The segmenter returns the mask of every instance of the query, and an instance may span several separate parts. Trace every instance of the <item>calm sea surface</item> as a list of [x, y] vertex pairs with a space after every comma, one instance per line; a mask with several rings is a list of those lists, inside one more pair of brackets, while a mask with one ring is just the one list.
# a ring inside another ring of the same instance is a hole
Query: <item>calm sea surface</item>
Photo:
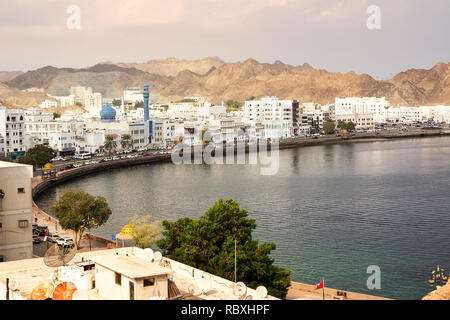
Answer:
[[[280, 151], [280, 170], [275, 176], [261, 176], [257, 165], [186, 165], [176, 166], [170, 163], [147, 165], [109, 171], [80, 178], [49, 190], [36, 203], [46, 211], [64, 188], [80, 188], [92, 194], [106, 197], [114, 213], [106, 225], [94, 232], [109, 239], [135, 214], [150, 215], [158, 219], [175, 220], [182, 217], [198, 218], [219, 198], [232, 198], [240, 203], [259, 224], [253, 236], [263, 242], [275, 242], [278, 248], [273, 253], [276, 264], [293, 271], [292, 277], [295, 281], [316, 284], [324, 277], [326, 286], [398, 299], [419, 299], [433, 289], [428, 283], [433, 267], [439, 265], [450, 268], [450, 137], [427, 138], [307, 147]], [[381, 290], [367, 290], [367, 268], [370, 264], [381, 267]]]

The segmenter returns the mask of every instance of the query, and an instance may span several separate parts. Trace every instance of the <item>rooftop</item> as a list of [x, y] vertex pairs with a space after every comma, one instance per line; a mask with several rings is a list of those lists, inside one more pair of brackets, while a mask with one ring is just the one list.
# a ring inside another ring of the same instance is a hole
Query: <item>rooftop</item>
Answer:
[[[188, 300], [239, 300], [244, 298], [233, 295], [233, 282], [167, 258], [163, 257], [161, 262], [153, 262], [146, 258], [146, 252], [142, 249], [134, 247], [122, 248], [77, 253], [69, 265], [79, 264], [79, 262], [89, 260], [133, 279], [165, 274], [173, 281], [182, 295], [181, 299]], [[12, 281], [17, 280], [18, 284], [17, 290], [12, 293], [12, 299], [19, 300], [26, 300], [30, 299], [31, 292], [40, 284], [47, 282], [57, 269], [46, 266], [43, 258], [30, 259], [0, 263], [0, 300], [5, 299], [5, 279], [8, 278]], [[95, 289], [88, 292], [90, 301], [106, 299], [100, 295], [97, 290]], [[247, 288], [245, 296], [252, 296], [255, 300], [257, 296], [254, 289]], [[210, 285], [206, 291], [202, 286], [205, 282]], [[268, 295], [265, 299], [277, 299]]]
[[102, 256], [91, 258], [97, 264], [105, 267], [111, 270], [126, 276], [127, 277], [132, 279], [169, 274], [170, 274], [170, 269], [166, 268], [154, 263], [150, 263], [144, 259], [129, 255], [128, 256], [120, 255], [109, 255], [105, 256]]
[[22, 164], [10, 162], [2, 161], [0, 161], [0, 168], [4, 168], [19, 167], [26, 167], [30, 165], [28, 165]]

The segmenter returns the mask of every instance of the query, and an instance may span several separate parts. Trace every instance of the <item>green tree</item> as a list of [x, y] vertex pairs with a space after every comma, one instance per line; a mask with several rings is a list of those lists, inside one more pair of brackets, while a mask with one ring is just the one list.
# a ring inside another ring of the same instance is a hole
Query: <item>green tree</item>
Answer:
[[350, 121], [351, 122], [347, 122], [347, 131], [351, 132], [354, 131], [356, 126], [355, 127], [355, 123]]
[[132, 236], [133, 240], [138, 247], [143, 248], [149, 248], [159, 239], [160, 233], [160, 229], [161, 221], [152, 221], [152, 216], [144, 216], [139, 218], [135, 215], [129, 223], [133, 227]]
[[61, 117], [62, 116], [58, 113], [53, 113], [53, 118], [56, 119]]
[[79, 102], [75, 102], [77, 103], [75, 105], [79, 107], [83, 107], [83, 104]]
[[230, 99], [225, 101], [225, 105], [229, 108], [233, 108], [240, 109], [243, 105], [243, 103]]
[[20, 163], [32, 165], [33, 165], [34, 169], [43, 167], [45, 164], [50, 162], [53, 157], [54, 152], [53, 149], [43, 145], [37, 145], [27, 151], [25, 157], [20, 159], [19, 160]]
[[133, 147], [133, 140], [131, 135], [129, 134], [123, 134], [121, 137], [121, 142], [120, 142], [123, 149], [130, 147]]
[[204, 215], [197, 220], [186, 218], [173, 222], [163, 221], [163, 238], [157, 242], [158, 247], [162, 249], [165, 255], [170, 258], [229, 280], [234, 281], [235, 239], [237, 247], [237, 281], [242, 281], [252, 288], [263, 285], [268, 288], [269, 294], [281, 298], [285, 297], [291, 281], [290, 277], [291, 271], [283, 269], [273, 265], [274, 261], [269, 255], [276, 247], [275, 243], [266, 243], [259, 245], [257, 240], [252, 240], [252, 232], [256, 227], [255, 220], [248, 218], [248, 211], [240, 209], [239, 204], [231, 199], [227, 200], [219, 199]]
[[74, 243], [78, 249], [84, 232], [98, 227], [106, 223], [112, 212], [107, 203], [105, 197], [95, 197], [81, 190], [65, 190], [57, 202], [51, 206], [50, 211], [59, 221], [61, 227], [67, 230], [72, 230], [74, 233]]
[[139, 101], [135, 103], [135, 108], [144, 108], [144, 102], [143, 101]]
[[117, 147], [117, 143], [115, 137], [111, 135], [106, 135], [108, 136], [105, 136], [104, 148], [110, 155]]
[[119, 107], [117, 106], [121, 106], [122, 103], [120, 99], [113, 99], [112, 103], [113, 105], [114, 106]]
[[185, 98], [183, 99], [178, 101], [177, 103], [195, 103], [196, 101], [194, 99], [190, 98]]
[[331, 120], [327, 120], [323, 125], [323, 129], [325, 133], [325, 134], [330, 135], [334, 133], [335, 131], [335, 122]]

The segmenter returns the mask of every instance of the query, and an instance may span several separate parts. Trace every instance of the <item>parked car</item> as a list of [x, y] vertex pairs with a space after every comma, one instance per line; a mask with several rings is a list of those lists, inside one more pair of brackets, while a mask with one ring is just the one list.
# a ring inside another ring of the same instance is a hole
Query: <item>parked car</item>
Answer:
[[52, 242], [57, 242], [57, 240], [62, 239], [58, 234], [52, 234], [47, 237], [47, 241]]
[[41, 240], [39, 236], [38, 235], [34, 235], [32, 236], [33, 244], [37, 244], [41, 242]]
[[73, 239], [68, 237], [63, 237], [57, 240], [56, 241], [57, 244], [61, 246], [73, 246], [74, 244]]
[[46, 232], [47, 232], [48, 228], [47, 226], [38, 226], [36, 230], [38, 231], [38, 235], [41, 236], [45, 236]]

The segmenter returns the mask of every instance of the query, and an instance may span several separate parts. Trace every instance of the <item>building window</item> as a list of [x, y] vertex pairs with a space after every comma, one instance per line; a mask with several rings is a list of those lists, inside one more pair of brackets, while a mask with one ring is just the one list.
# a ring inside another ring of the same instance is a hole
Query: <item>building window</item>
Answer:
[[115, 282], [117, 285], [121, 285], [121, 274], [116, 272], [115, 275]]
[[143, 282], [143, 286], [146, 287], [150, 286], [154, 286], [155, 282], [155, 278], [147, 278], [149, 279], [144, 279]]
[[19, 228], [28, 228], [28, 220], [19, 220], [18, 223]]
[[18, 193], [25, 193], [25, 188], [18, 188], [17, 191], [18, 189]]

